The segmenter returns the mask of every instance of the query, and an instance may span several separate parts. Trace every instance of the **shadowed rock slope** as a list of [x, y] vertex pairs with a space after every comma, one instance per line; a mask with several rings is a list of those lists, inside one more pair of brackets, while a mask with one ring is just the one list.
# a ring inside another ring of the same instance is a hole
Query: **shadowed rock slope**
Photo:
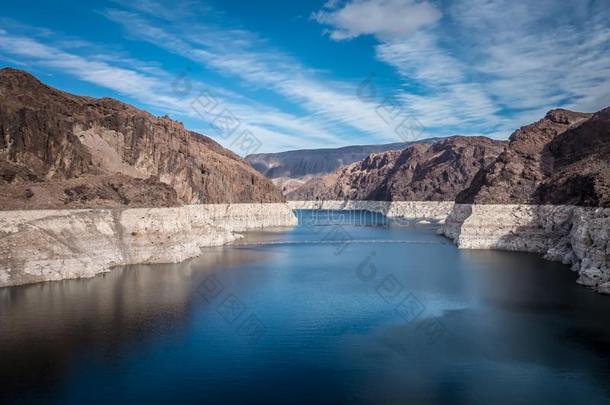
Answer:
[[278, 202], [285, 200], [280, 192], [263, 176], [254, 170], [244, 161], [209, 138], [187, 130], [181, 124], [166, 117], [157, 117], [129, 105], [110, 98], [97, 99], [72, 95], [46, 86], [28, 73], [10, 68], [0, 69], [0, 196], [0, 209], [24, 209], [134, 206], [147, 207], [202, 203]]
[[505, 148], [505, 142], [482, 137], [471, 137], [455, 136], [438, 141], [430, 145], [422, 144], [413, 145], [401, 151], [394, 151], [370, 155], [364, 160], [341, 168], [334, 174], [311, 180], [286, 196], [291, 200], [344, 200], [419, 201], [453, 201], [457, 194], [468, 186], [479, 170], [492, 163]]
[[388, 151], [401, 150], [413, 144], [429, 144], [438, 139], [434, 138], [410, 142], [406, 142], [377, 145], [357, 145], [338, 148], [296, 150], [276, 153], [258, 154], [249, 155], [244, 159], [257, 170], [269, 178], [302, 178], [308, 176], [318, 176], [335, 172], [338, 168], [365, 159], [370, 153], [379, 153]]
[[543, 119], [535, 123], [521, 128], [511, 135], [508, 149], [501, 154], [495, 162], [478, 173], [471, 186], [458, 195], [456, 203], [505, 204], [557, 204], [610, 207], [610, 107], [593, 114], [581, 113], [560, 109], [550, 111]]

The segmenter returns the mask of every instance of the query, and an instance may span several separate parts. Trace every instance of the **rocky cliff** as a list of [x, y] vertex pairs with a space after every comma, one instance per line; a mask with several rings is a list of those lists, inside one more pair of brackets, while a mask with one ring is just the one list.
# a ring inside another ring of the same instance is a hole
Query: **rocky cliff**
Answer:
[[289, 201], [288, 204], [291, 208], [298, 210], [307, 210], [350, 211], [352, 210], [365, 211], [382, 214], [389, 218], [396, 219], [402, 219], [412, 222], [432, 222], [442, 224], [452, 211], [454, 204], [452, 201], [441, 201], [437, 202], [425, 201], [336, 201], [328, 200], [326, 201]]
[[442, 233], [455, 241], [460, 249], [494, 249], [540, 253], [550, 260], [559, 261], [571, 265], [573, 270], [579, 273], [578, 283], [593, 288], [602, 293], [610, 294], [610, 263], [608, 259], [610, 248], [610, 208], [581, 207], [569, 205], [479, 204], [456, 204], [441, 229]]
[[547, 178], [537, 189], [534, 198], [544, 204], [568, 204], [597, 207], [610, 207], [610, 107], [596, 113], [590, 118], [556, 137], [548, 146], [543, 156], [549, 161], [552, 167]]
[[283, 202], [283, 196], [270, 182], [241, 159], [205, 136], [186, 130], [181, 124], [166, 117], [156, 117], [129, 105], [107, 98], [97, 99], [72, 95], [45, 85], [26, 72], [6, 68], [0, 70], [0, 209], [17, 209], [139, 206], [147, 207], [202, 203], [254, 202]]
[[610, 109], [606, 109], [594, 114], [578, 113], [560, 109], [550, 111], [543, 119], [535, 123], [521, 128], [512, 134], [507, 150], [500, 155], [495, 162], [477, 174], [471, 186], [458, 195], [456, 202], [461, 203], [500, 204], [569, 204], [595, 206], [607, 206], [610, 202]]
[[47, 281], [91, 277], [110, 270], [114, 266], [145, 263], [175, 263], [200, 255], [202, 247], [221, 245], [241, 237], [236, 232], [254, 228], [296, 225], [297, 220], [290, 208], [284, 203], [268, 203], [264, 204], [226, 204], [192, 205], [168, 208], [128, 208], [81, 210], [52, 210], [0, 211], [0, 287]]
[[[500, 146], [483, 142], [477, 147], [452, 139], [429, 146], [413, 146], [400, 153], [395, 152], [375, 155], [340, 170], [332, 177], [328, 176], [309, 182], [308, 197], [333, 200], [338, 194], [349, 201], [290, 201], [292, 207], [324, 209], [360, 209], [383, 213], [389, 216], [416, 219], [432, 219], [443, 224], [439, 232], [452, 238], [461, 249], [497, 249], [541, 253], [548, 259], [567, 263], [579, 274], [578, 283], [610, 295], [610, 107], [594, 114], [578, 113], [560, 109], [551, 111], [540, 121], [522, 128], [513, 133], [508, 144]], [[399, 195], [411, 199], [439, 199], [456, 193], [458, 203], [354, 201], [348, 199], [377, 199]], [[465, 185], [465, 190], [460, 191], [460, 185]]]
[[270, 178], [299, 178], [333, 173], [340, 167], [365, 159], [370, 154], [403, 149], [413, 144], [431, 144], [436, 138], [419, 140], [415, 142], [405, 142], [377, 145], [357, 145], [337, 148], [297, 150], [276, 153], [258, 154], [249, 155], [245, 159], [259, 172]]
[[397, 201], [453, 201], [458, 193], [469, 186], [475, 175], [482, 169], [493, 162], [505, 147], [505, 142], [493, 140], [483, 137], [471, 137], [455, 136], [429, 144], [419, 144], [408, 147], [402, 151], [394, 151], [369, 155], [366, 159], [340, 169], [335, 174], [311, 180], [287, 195], [290, 200], [374, 200]]
[[610, 295], [610, 107], [593, 114], [577, 113], [565, 110], [552, 110], [540, 121], [521, 128], [511, 135], [508, 147], [496, 160], [477, 174], [470, 187], [458, 195], [457, 202], [441, 230], [445, 235], [454, 239], [460, 248], [475, 249], [497, 249], [543, 253], [546, 258], [572, 265], [573, 270], [579, 273], [578, 282]]

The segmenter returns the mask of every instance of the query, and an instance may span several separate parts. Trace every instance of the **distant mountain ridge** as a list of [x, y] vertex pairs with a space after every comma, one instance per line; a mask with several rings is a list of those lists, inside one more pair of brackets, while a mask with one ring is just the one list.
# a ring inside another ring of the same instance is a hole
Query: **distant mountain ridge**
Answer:
[[372, 200], [395, 201], [449, 201], [455, 199], [458, 193], [468, 186], [479, 170], [492, 163], [506, 147], [506, 142], [482, 137], [473, 137], [455, 136], [442, 139], [431, 144], [414, 144], [401, 151], [393, 151], [370, 154], [366, 159], [341, 168], [335, 173], [312, 179], [287, 195], [289, 200]]
[[272, 179], [285, 177], [292, 178], [298, 178], [308, 176], [315, 176], [332, 173], [340, 167], [365, 159], [369, 154], [397, 150], [402, 150], [413, 144], [429, 144], [435, 142], [439, 138], [430, 138], [412, 142], [404, 142], [376, 145], [358, 145], [335, 148], [313, 149], [294, 150], [276, 153], [268, 153], [248, 155], [244, 158], [252, 167], [267, 177]]
[[289, 200], [374, 200], [397, 201], [453, 201], [465, 204], [500, 204], [571, 205], [601, 207], [610, 207], [610, 106], [593, 114], [559, 109], [551, 110], [539, 121], [516, 130], [507, 141], [498, 141], [483, 137], [451, 137], [437, 141], [430, 145], [412, 145], [403, 150], [372, 154], [362, 160], [340, 168], [334, 173], [312, 178], [286, 193]]

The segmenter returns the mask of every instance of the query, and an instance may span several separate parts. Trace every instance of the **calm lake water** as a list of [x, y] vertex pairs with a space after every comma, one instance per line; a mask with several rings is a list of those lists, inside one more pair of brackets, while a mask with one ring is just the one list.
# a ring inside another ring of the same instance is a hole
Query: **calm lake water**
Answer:
[[610, 399], [610, 298], [575, 285], [576, 276], [566, 266], [541, 260], [537, 255], [488, 251], [459, 251], [447, 239], [436, 235], [434, 227], [384, 223], [381, 217], [360, 213], [316, 213], [300, 211], [301, 224], [294, 228], [250, 233], [236, 245], [206, 249], [201, 257], [176, 265], [141, 265], [118, 269], [95, 278], [0, 289], [0, 403], [124, 403], [128, 402], [243, 403], [608, 403]]

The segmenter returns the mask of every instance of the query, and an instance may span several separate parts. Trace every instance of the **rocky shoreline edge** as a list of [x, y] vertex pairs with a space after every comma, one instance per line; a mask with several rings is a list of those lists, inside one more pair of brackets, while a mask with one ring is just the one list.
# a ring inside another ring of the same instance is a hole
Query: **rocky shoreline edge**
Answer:
[[406, 220], [439, 223], [439, 233], [453, 240], [459, 249], [492, 249], [539, 253], [547, 259], [570, 265], [579, 274], [578, 283], [610, 295], [610, 208], [596, 208], [562, 205], [508, 205], [456, 204], [450, 201], [437, 202], [337, 201], [289, 201], [288, 203], [222, 204], [188, 205], [183, 207], [58, 210], [0, 211], [0, 287], [77, 278], [85, 278], [109, 271], [116, 266], [134, 264], [177, 263], [200, 255], [202, 247], [219, 246], [242, 237], [236, 232], [269, 227], [295, 226], [298, 222], [293, 209], [338, 210], [364, 210]]
[[292, 226], [297, 224], [297, 219], [290, 207], [284, 203], [243, 203], [239, 204], [209, 204], [164, 208], [137, 208], [0, 211], [0, 287], [59, 280], [91, 277], [109, 271], [116, 266], [134, 264], [177, 263], [200, 255], [202, 247], [219, 246], [233, 241], [242, 236], [235, 232], [258, 228]]
[[452, 211], [454, 205], [454, 201], [434, 202], [404, 201], [379, 201], [347, 200], [343, 201], [337, 200], [315, 201], [309, 200], [307, 201], [288, 201], [287, 203], [292, 209], [313, 210], [362, 210], [382, 214], [389, 218], [443, 223]]
[[492, 204], [455, 204], [449, 201], [441, 202], [333, 201], [288, 201], [292, 209], [361, 210], [381, 213], [390, 218], [400, 218], [410, 220], [435, 222], [439, 224], [439, 233], [453, 240], [460, 249], [491, 249], [539, 253], [549, 260], [558, 261], [571, 266], [579, 275], [577, 283], [592, 288], [601, 293], [610, 294], [610, 208], [599, 208], [562, 205]]

